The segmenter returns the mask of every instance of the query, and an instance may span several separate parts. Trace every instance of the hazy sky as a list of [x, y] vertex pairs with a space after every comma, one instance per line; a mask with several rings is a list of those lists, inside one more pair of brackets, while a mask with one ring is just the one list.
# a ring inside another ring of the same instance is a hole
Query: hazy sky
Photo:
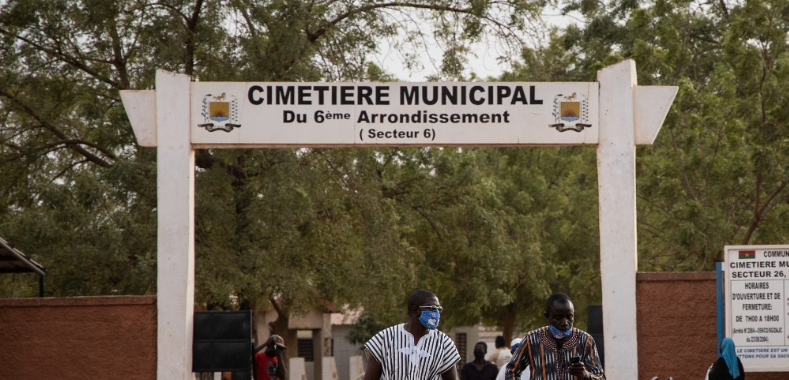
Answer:
[[[441, 49], [434, 44], [422, 57], [421, 63], [423, 67], [420, 71], [410, 72], [405, 69], [401, 55], [393, 48], [389, 47], [386, 41], [382, 41], [380, 52], [370, 58], [374, 62], [388, 72], [393, 74], [402, 81], [415, 82], [424, 82], [426, 78], [439, 72], [441, 56]], [[495, 43], [479, 43], [471, 47], [477, 57], [469, 56], [469, 68], [464, 73], [467, 77], [473, 71], [480, 78], [496, 77], [510, 67], [498, 63], [496, 58], [503, 53], [501, 47], [497, 47]], [[550, 9], [543, 13], [543, 19], [546, 24], [562, 28], [570, 24], [577, 23], [581, 20], [580, 15], [562, 16], [559, 11]]]

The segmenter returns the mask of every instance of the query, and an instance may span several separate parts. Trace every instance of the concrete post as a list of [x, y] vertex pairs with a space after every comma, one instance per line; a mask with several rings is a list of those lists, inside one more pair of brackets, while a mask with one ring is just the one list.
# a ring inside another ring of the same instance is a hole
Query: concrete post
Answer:
[[597, 150], [599, 199], [600, 249], [604, 333], [607, 379], [638, 379], [637, 331], [636, 326], [636, 288], [637, 256], [635, 167], [635, 122], [634, 115], [635, 105], [634, 96], [637, 83], [635, 63], [630, 59], [598, 71], [598, 81], [600, 85], [600, 121], [599, 142]]
[[157, 344], [157, 380], [195, 380], [192, 370], [192, 353], [194, 293], [194, 152], [191, 146], [189, 122], [190, 118], [190, 77], [159, 70], [156, 74], [156, 110], [148, 110], [157, 114], [157, 130], [158, 238], [157, 286], [158, 333]]
[[324, 351], [325, 351], [323, 335], [321, 329], [312, 330], [313, 350], [313, 375], [312, 380], [324, 380], [322, 376], [324, 372]]

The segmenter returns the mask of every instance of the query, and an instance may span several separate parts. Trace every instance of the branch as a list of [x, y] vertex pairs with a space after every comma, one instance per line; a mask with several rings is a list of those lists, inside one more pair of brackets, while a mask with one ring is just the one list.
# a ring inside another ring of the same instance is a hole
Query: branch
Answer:
[[689, 181], [686, 171], [686, 167], [681, 155], [681, 151], [677, 145], [676, 136], [673, 129], [669, 129], [673, 149], [681, 170], [681, 175], [683, 186], [686, 192], [691, 198], [691, 199], [698, 200], [698, 196], [696, 195], [694, 190]]
[[119, 88], [118, 82], [101, 75], [96, 71], [91, 68], [84, 63], [78, 60], [73, 57], [62, 52], [59, 47], [56, 49], [44, 46], [20, 35], [12, 33], [4, 29], [0, 28], [0, 33], [24, 42], [43, 52], [48, 54], [86, 73], [102, 82], [110, 85], [114, 88]]
[[270, 295], [269, 300], [276, 312], [277, 312], [278, 316], [282, 316], [286, 315], [284, 311], [277, 301], [272, 297]]
[[258, 34], [253, 22], [251, 15], [247, 11], [246, 7], [242, 6], [238, 2], [238, 0], [234, 0], [235, 8], [240, 12], [246, 23], [252, 38], [257, 38]]
[[110, 63], [116, 68], [120, 79], [120, 83], [119, 85], [121, 89], [128, 89], [130, 86], [130, 82], [128, 72], [126, 68], [126, 59], [123, 54], [121, 39], [119, 36], [117, 29], [117, 24], [113, 18], [110, 26], [107, 28], [111, 38], [113, 54], [113, 59]]
[[70, 170], [75, 167], [81, 164], [88, 162], [88, 160], [87, 159], [83, 159], [72, 163], [65, 168], [63, 169], [59, 172], [52, 178], [51, 177], [50, 183], [54, 182], [56, 180]]
[[[348, 191], [350, 192], [351, 186], [343, 174], [339, 169], [327, 156], [323, 154], [323, 150], [315, 149], [311, 151], [316, 153], [327, 163], [329, 167], [335, 175]], [[358, 200], [357, 202], [354, 196], [354, 200], [358, 205]]]
[[410, 202], [403, 200], [403, 202], [407, 205], [413, 210], [417, 212], [425, 221], [427, 221], [431, 228], [439, 239], [439, 241], [444, 242], [444, 236], [438, 226], [429, 216], [421, 207], [417, 207]]
[[767, 213], [774, 208], [777, 202], [774, 202], [776, 198], [786, 187], [789, 182], [785, 178], [775, 191], [769, 195], [767, 199], [761, 207], [756, 209], [753, 220], [752, 220], [746, 233], [743, 239], [743, 244], [748, 244], [751, 237]]
[[117, 159], [117, 156], [110, 152], [105, 151], [101, 146], [95, 143], [89, 141], [77, 139], [70, 139], [66, 140], [62, 140], [53, 142], [46, 143], [45, 146], [50, 147], [55, 147], [59, 145], [72, 146], [81, 145], [85, 145], [93, 148], [100, 151], [105, 154], [109, 157], [113, 159]]
[[153, 7], [161, 7], [169, 10], [174, 12], [177, 15], [184, 19], [185, 22], [189, 22], [189, 18], [176, 7], [168, 4], [164, 2], [159, 2], [157, 3], [151, 3], [152, 8]]
[[458, 13], [471, 14], [471, 8], [457, 8], [449, 6], [442, 6], [419, 4], [395, 1], [386, 3], [373, 4], [349, 10], [339, 15], [322, 27], [313, 33], [305, 30], [309, 41], [313, 43], [327, 32], [330, 27], [334, 27], [341, 22], [356, 15], [356, 14], [363, 13], [377, 9], [388, 8], [402, 8], [425, 9], [436, 11], [448, 11]]
[[[34, 110], [33, 108], [19, 100], [16, 96], [0, 89], [0, 97], [4, 97], [10, 100], [30, 116], [40, 123], [40, 125], [57, 137], [64, 141], [72, 141], [65, 133], [55, 126], [47, 121]], [[107, 168], [112, 167], [111, 163], [84, 149], [81, 145], [71, 144], [70, 147], [75, 151], [90, 161], [100, 166]], [[97, 146], [92, 146], [110, 158], [115, 159], [115, 155], [110, 152]]]
[[720, 6], [725, 19], [728, 20], [729, 16], [729, 12], [725, 2], [724, 0], [719, 0], [719, 4]]
[[186, 46], [186, 51], [185, 74], [191, 76], [194, 72], [195, 37], [194, 38], [203, 4], [203, 0], [196, 0], [191, 17], [186, 20], [187, 35]]

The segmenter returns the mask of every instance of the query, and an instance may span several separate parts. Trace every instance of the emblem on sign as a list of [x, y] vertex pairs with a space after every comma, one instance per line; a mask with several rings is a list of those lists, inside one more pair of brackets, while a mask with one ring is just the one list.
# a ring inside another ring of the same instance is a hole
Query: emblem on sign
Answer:
[[586, 128], [593, 127], [589, 122], [589, 110], [588, 101], [584, 95], [573, 92], [571, 95], [558, 94], [554, 97], [552, 114], [554, 118], [554, 124], [549, 124], [549, 127], [558, 129], [556, 131], [563, 132], [569, 130], [580, 132]]
[[216, 96], [207, 93], [203, 98], [202, 103], [202, 110], [201, 115], [204, 119], [202, 124], [198, 124], [198, 127], [204, 128], [209, 132], [213, 132], [219, 130], [229, 132], [236, 128], [240, 128], [241, 124], [238, 124], [238, 102], [235, 96], [230, 95], [229, 99], [225, 92]]

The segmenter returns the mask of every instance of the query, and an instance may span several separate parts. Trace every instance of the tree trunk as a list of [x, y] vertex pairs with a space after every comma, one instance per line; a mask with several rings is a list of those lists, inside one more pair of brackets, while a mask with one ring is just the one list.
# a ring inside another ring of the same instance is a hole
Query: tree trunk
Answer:
[[504, 336], [506, 343], [508, 347], [513, 337], [515, 320], [518, 313], [515, 310], [514, 305], [511, 304], [507, 306], [507, 311], [503, 323], [503, 330], [502, 335]]

